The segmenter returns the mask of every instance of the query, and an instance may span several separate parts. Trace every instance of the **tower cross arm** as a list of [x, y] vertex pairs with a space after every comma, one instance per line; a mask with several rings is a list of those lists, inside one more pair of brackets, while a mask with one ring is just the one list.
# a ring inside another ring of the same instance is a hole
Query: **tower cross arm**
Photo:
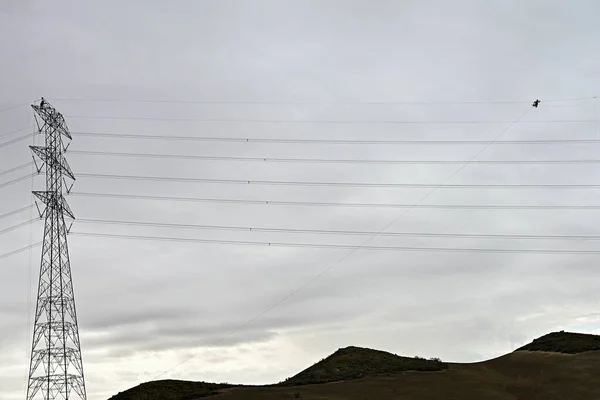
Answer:
[[76, 219], [69, 205], [64, 196], [55, 192], [49, 191], [33, 191], [32, 193], [49, 208], [57, 209], [60, 212], [66, 214], [69, 218]]
[[31, 105], [34, 111], [41, 117], [44, 122], [45, 126], [51, 126], [62, 134], [70, 139], [73, 139], [68, 129], [63, 115], [59, 112], [49, 103], [43, 98], [42, 98], [39, 104], [35, 104]]
[[33, 154], [35, 155], [47, 165], [56, 165], [61, 169], [63, 173], [73, 180], [76, 179], [65, 157], [60, 153], [57, 159], [48, 149], [47, 147], [41, 146], [29, 146]]
[[61, 196], [61, 210], [68, 216], [73, 219], [75, 219], [75, 217], [68, 203], [64, 197], [65, 196]]

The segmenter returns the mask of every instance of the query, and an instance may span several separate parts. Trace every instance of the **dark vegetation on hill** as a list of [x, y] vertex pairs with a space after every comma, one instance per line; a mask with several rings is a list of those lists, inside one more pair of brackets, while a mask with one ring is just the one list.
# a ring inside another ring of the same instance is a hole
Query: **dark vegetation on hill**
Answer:
[[219, 390], [234, 387], [234, 385], [226, 384], [218, 384], [202, 382], [193, 382], [173, 380], [164, 380], [145, 383], [120, 393], [110, 398], [109, 400], [194, 400], [218, 394]]
[[572, 354], [583, 353], [583, 352], [600, 350], [600, 336], [587, 334], [575, 333], [561, 331], [548, 334], [536, 339], [531, 343], [520, 348], [516, 351], [535, 351], [550, 352]]
[[447, 368], [446, 364], [437, 359], [428, 360], [423, 358], [411, 358], [398, 356], [387, 352], [357, 347], [347, 347], [337, 351], [330, 356], [283, 382], [279, 385], [292, 386], [314, 384], [356, 379], [371, 376], [409, 371], [439, 371]]

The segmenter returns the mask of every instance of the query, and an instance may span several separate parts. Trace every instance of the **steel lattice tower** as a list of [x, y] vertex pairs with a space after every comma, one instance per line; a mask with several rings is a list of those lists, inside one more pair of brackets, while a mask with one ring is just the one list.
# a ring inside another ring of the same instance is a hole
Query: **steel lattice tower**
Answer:
[[[75, 178], [64, 156], [67, 146], [63, 142], [63, 137], [72, 139], [63, 116], [46, 101], [42, 98], [39, 104], [32, 105], [39, 133], [45, 135], [45, 146], [30, 146], [38, 173], [45, 167], [46, 191], [33, 191], [34, 195], [46, 205], [40, 216], [45, 218], [44, 233], [33, 336], [27, 395], [27, 400], [86, 399], [86, 394], [73, 287], [67, 243], [68, 229], [64, 217], [75, 219], [63, 195], [65, 191], [69, 191], [67, 179], [74, 183]], [[39, 168], [37, 160], [41, 161]]]

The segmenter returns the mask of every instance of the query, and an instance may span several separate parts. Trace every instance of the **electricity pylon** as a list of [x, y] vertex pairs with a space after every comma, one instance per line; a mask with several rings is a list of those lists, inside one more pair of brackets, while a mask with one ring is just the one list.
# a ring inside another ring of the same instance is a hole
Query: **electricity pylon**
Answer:
[[[46, 206], [40, 213], [40, 217], [45, 219], [44, 233], [33, 336], [27, 395], [27, 400], [86, 399], [86, 393], [76, 312], [67, 241], [68, 228], [64, 216], [74, 220], [74, 216], [63, 195], [70, 190], [75, 178], [64, 156], [66, 148], [62, 138], [72, 139], [63, 116], [43, 98], [38, 104], [32, 105], [39, 133], [45, 135], [45, 146], [30, 146], [38, 174], [45, 168], [46, 190], [32, 192]], [[67, 179], [72, 183], [69, 187]], [[38, 167], [38, 159], [41, 163]]]

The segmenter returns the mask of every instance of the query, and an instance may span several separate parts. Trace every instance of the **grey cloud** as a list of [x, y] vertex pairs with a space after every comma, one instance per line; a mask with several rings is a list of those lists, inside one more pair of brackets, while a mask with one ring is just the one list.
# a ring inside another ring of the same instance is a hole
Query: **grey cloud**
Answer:
[[[226, 336], [223, 329], [214, 330], [207, 327], [195, 328], [178, 327], [174, 329], [147, 328], [142, 326], [138, 330], [134, 328], [130, 331], [115, 331], [103, 338], [82, 339], [82, 343], [88, 347], [95, 360], [104, 360], [109, 361], [115, 358], [128, 357], [133, 355], [138, 356], [153, 351], [163, 351], [167, 349], [175, 351], [198, 348], [206, 348], [265, 342], [274, 337], [274, 333], [263, 330], [246, 330], [243, 336]], [[93, 354], [101, 350], [101, 355]]]
[[[2, 51], [0, 109], [45, 96], [64, 113], [75, 139], [71, 148], [81, 150], [284, 157], [469, 160], [484, 146], [324, 146], [95, 139], [75, 132], [289, 138], [491, 140], [509, 123], [463, 125], [226, 123], [85, 119], [76, 116], [139, 116], [210, 119], [401, 120], [516, 120], [528, 104], [309, 105], [289, 104], [176, 104], [61, 101], [59, 97], [156, 100], [359, 102], [400, 101], [542, 100], [541, 107], [525, 115], [524, 121], [574, 119], [592, 122], [561, 124], [517, 123], [500, 139], [598, 138], [598, 105], [589, 100], [552, 103], [547, 100], [598, 95], [600, 59], [596, 50], [600, 32], [594, 19], [600, 12], [598, 2], [519, 1], [497, 2], [344, 1], [174, 2], [109, 1], [92, 5], [60, 0], [52, 2], [4, 1], [0, 7], [0, 47]], [[594, 277], [598, 256], [357, 251], [337, 265], [348, 251], [288, 248], [267, 248], [70, 237], [70, 248], [90, 400], [99, 400], [153, 377], [189, 355], [210, 353], [171, 373], [173, 377], [255, 383], [275, 382], [344, 345], [365, 345], [409, 355], [438, 356], [448, 360], [473, 361], [502, 354], [550, 330], [584, 326], [597, 329]], [[380, 230], [405, 211], [395, 209], [253, 206], [201, 203], [100, 199], [73, 196], [68, 199], [77, 217], [182, 223], [321, 229]], [[273, 180], [440, 183], [461, 166], [425, 166], [207, 162], [96, 157], [69, 154], [74, 172]], [[101, 180], [81, 177], [75, 184], [75, 191], [220, 198], [377, 203], [415, 203], [428, 193], [423, 190], [238, 186]], [[414, 209], [398, 219], [387, 231], [522, 234], [597, 234], [596, 211], [460, 211]], [[38, 249], [0, 260], [0, 369], [25, 372], [27, 322], [35, 295]], [[593, 165], [497, 166], [469, 165], [448, 183], [595, 183], [599, 178]], [[424, 200], [424, 204], [597, 204], [598, 190], [439, 190]], [[143, 229], [76, 223], [73, 230], [218, 239], [360, 244], [366, 237]], [[368, 244], [449, 247], [597, 249], [597, 241], [561, 241], [377, 237]], [[479, 159], [597, 159], [596, 146], [565, 145], [523, 146], [491, 145]], [[0, 214], [31, 204], [30, 180], [0, 190]], [[0, 255], [41, 239], [41, 223], [0, 236]], [[28, 140], [0, 150], [0, 172], [30, 160]], [[0, 134], [32, 124], [31, 110], [22, 107], [0, 114]], [[216, 342], [335, 263], [330, 271], [217, 346]], [[21, 398], [22, 384], [16, 373], [0, 382], [0, 399]], [[25, 214], [0, 220], [0, 230], [36, 214]], [[0, 178], [0, 183], [21, 176], [15, 173]], [[44, 180], [37, 177], [32, 188], [41, 188]]]

